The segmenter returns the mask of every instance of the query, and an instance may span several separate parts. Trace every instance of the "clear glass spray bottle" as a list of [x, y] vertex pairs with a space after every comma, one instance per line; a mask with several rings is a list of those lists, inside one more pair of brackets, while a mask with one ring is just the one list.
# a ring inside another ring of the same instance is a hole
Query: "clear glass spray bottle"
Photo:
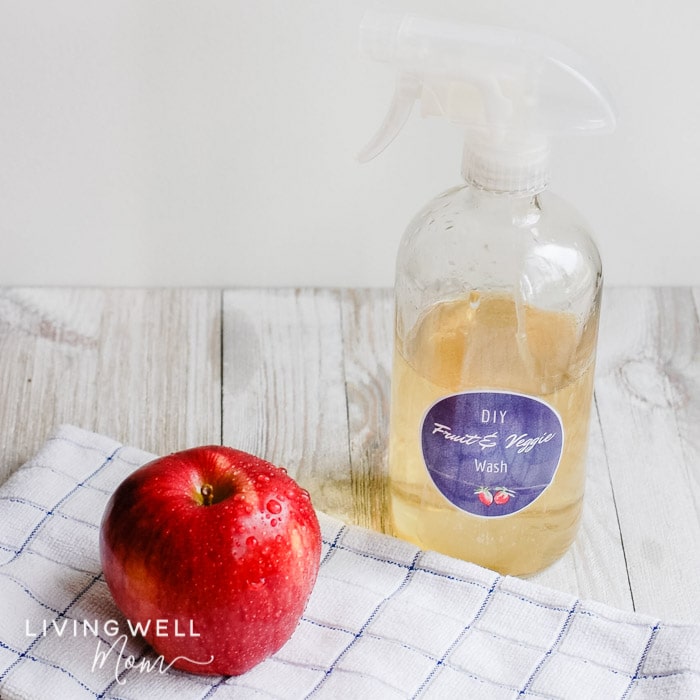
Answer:
[[566, 551], [577, 531], [584, 493], [586, 453], [602, 285], [601, 259], [585, 223], [570, 205], [546, 191], [549, 181], [549, 135], [574, 130], [610, 131], [615, 123], [609, 102], [580, 67], [581, 60], [560, 46], [543, 38], [491, 27], [461, 26], [415, 17], [397, 18], [373, 15], [363, 23], [363, 50], [372, 57], [398, 66], [400, 73], [392, 107], [379, 133], [361, 156], [364, 161], [378, 154], [395, 137], [418, 99], [425, 113], [443, 116], [466, 131], [462, 171], [466, 183], [439, 195], [419, 212], [407, 229], [398, 252], [395, 287], [395, 341], [391, 396], [389, 467], [391, 520], [394, 534], [417, 544], [512, 575], [529, 575], [549, 565]]

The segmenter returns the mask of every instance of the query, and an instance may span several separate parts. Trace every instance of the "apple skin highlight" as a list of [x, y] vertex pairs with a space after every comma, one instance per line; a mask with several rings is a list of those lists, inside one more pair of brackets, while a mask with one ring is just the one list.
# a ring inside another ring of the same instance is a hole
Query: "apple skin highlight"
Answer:
[[135, 471], [120, 484], [108, 502], [100, 528], [100, 555], [105, 579], [118, 608], [133, 624], [151, 622], [144, 636], [153, 649], [175, 668], [199, 674], [241, 675], [281, 648], [293, 634], [318, 576], [321, 548], [320, 526], [309, 496], [285, 471], [259, 458], [229, 447], [205, 446], [182, 451], [154, 460]]

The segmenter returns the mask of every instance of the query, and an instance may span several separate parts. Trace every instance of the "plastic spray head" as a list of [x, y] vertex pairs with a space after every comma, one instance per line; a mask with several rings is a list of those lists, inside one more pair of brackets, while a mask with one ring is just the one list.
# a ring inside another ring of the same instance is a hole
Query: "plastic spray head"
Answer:
[[611, 133], [616, 125], [610, 101], [582, 58], [562, 45], [541, 36], [503, 28], [475, 25], [462, 25], [410, 15], [404, 16], [368, 13], [362, 21], [360, 47], [362, 55], [393, 65], [397, 71], [397, 82], [391, 106], [379, 131], [358, 156], [363, 163], [377, 156], [394, 140], [409, 117], [414, 103], [419, 100], [423, 116], [442, 116], [465, 132], [463, 175], [472, 185], [491, 191], [533, 195], [547, 188], [549, 177], [549, 142], [551, 137], [574, 132]]

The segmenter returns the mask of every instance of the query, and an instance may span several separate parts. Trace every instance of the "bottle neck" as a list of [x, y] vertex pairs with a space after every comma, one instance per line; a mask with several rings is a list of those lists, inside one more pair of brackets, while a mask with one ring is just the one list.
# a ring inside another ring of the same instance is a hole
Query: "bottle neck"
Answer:
[[548, 187], [550, 178], [549, 163], [549, 147], [544, 139], [531, 139], [524, 141], [506, 139], [498, 141], [483, 139], [472, 139], [465, 142], [462, 164], [462, 174], [468, 184], [477, 189], [512, 196], [533, 196], [543, 191]]

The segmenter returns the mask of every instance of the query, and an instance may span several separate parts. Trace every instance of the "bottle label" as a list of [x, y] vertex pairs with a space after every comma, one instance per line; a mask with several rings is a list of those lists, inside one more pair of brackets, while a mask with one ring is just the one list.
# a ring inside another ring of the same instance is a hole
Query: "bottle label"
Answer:
[[425, 464], [436, 487], [455, 506], [476, 516], [495, 517], [511, 515], [525, 508], [540, 496], [553, 480], [561, 459], [564, 435], [561, 419], [556, 411], [539, 399], [519, 394], [488, 391], [474, 391], [447, 396], [434, 403], [426, 413], [421, 428], [422, 451]]

